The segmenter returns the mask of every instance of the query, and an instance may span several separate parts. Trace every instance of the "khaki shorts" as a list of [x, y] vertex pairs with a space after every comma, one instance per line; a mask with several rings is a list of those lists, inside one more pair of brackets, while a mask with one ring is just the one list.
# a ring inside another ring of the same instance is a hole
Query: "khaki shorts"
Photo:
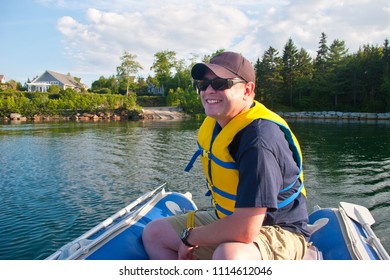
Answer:
[[[308, 244], [302, 235], [292, 233], [277, 226], [264, 226], [260, 229], [260, 233], [254, 241], [258, 248], [264, 260], [289, 260], [302, 259], [307, 251]], [[195, 222], [194, 226], [200, 226], [209, 224], [219, 219], [218, 218], [214, 211], [197, 211], [195, 215]], [[187, 214], [182, 214], [184, 215], [172, 216], [167, 218], [169, 222], [179, 235], [187, 226]], [[201, 247], [194, 252], [197, 258], [205, 260], [211, 259], [216, 246], [214, 247]]]

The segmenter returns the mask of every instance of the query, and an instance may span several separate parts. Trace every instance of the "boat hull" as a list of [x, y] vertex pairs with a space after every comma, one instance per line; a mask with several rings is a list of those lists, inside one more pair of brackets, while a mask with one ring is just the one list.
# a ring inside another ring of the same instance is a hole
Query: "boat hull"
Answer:
[[377, 260], [381, 258], [374, 246], [369, 243], [370, 237], [360, 224], [350, 219], [342, 208], [325, 208], [313, 211], [309, 216], [309, 224], [312, 229], [312, 233], [310, 241], [315, 245], [322, 254], [323, 260]]
[[140, 211], [136, 218], [132, 219], [132, 223], [121, 232], [114, 235], [100, 247], [86, 256], [85, 259], [92, 260], [115, 260], [119, 259], [128, 260], [146, 260], [148, 257], [143, 246], [142, 237], [142, 232], [147, 223], [153, 220], [174, 215], [188, 211], [196, 210], [195, 204], [191, 201], [189, 197], [178, 193], [165, 193], [159, 198]]
[[[166, 192], [163, 188], [160, 192], [154, 191], [150, 193], [144, 198], [137, 200], [135, 205], [126, 207], [80, 237], [69, 243], [46, 259], [74, 259], [97, 260], [146, 260], [148, 257], [143, 246], [142, 237], [143, 229], [150, 221], [190, 211], [198, 210], [189, 193], [185, 194], [173, 192]], [[309, 222], [312, 233], [310, 241], [319, 251], [320, 259], [329, 260], [346, 260], [363, 259], [367, 260], [388, 259], [388, 255], [380, 244], [373, 244], [370, 240], [376, 238], [373, 233], [369, 234], [362, 224], [351, 219], [341, 205], [339, 208], [326, 208], [322, 209], [318, 207], [309, 215]], [[382, 253], [378, 253], [378, 246], [382, 249]]]

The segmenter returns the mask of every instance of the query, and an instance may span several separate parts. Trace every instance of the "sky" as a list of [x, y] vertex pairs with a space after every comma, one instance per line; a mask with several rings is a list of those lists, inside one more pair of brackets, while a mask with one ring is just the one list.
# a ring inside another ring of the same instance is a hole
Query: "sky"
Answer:
[[0, 74], [5, 75], [7, 81], [14, 80], [23, 84], [28, 80], [40, 75], [49, 70], [78, 77], [89, 86], [101, 76], [108, 77], [116, 74], [116, 67], [120, 65], [120, 58], [125, 50], [137, 56], [136, 60], [144, 67], [138, 74], [144, 78], [155, 73], [150, 70], [157, 52], [166, 51], [175, 51], [177, 59], [184, 59], [188, 65], [194, 57], [199, 62], [202, 57], [222, 49], [241, 53], [254, 63], [271, 46], [282, 54], [284, 45], [291, 38], [298, 49], [303, 48], [315, 57], [322, 31], [326, 34], [329, 46], [335, 39], [343, 40], [350, 53], [354, 53], [365, 44], [381, 46], [386, 38], [390, 39], [390, 0], [207, 0], [29, 0], [2, 1], [0, 5]]

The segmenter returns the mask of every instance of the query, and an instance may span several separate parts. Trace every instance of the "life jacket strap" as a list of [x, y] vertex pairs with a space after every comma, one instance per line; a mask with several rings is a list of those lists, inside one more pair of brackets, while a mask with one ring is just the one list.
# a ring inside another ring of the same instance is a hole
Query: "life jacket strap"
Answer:
[[192, 168], [194, 163], [198, 157], [202, 154], [202, 149], [198, 149], [194, 154], [184, 170], [185, 172], [189, 172]]
[[234, 213], [226, 209], [215, 203], [215, 206], [216, 210], [222, 213], [227, 216], [231, 215]]
[[302, 191], [302, 190], [304, 187], [304, 183], [302, 183], [296, 192], [286, 199], [278, 203], [278, 209], [282, 208], [294, 201], [299, 195]]
[[234, 162], [226, 162], [221, 160], [216, 157], [209, 151], [205, 150], [200, 147], [198, 147], [200, 148], [196, 151], [187, 165], [185, 169], [186, 172], [188, 172], [192, 169], [193, 165], [197, 158], [201, 155], [205, 158], [207, 158], [213, 161], [218, 165], [224, 168], [229, 169], [238, 169], [237, 166], [238, 165]]
[[279, 194], [284, 192], [287, 191], [293, 187], [300, 177], [302, 173], [302, 168], [300, 168], [300, 171], [296, 178], [290, 185], [279, 191]]
[[236, 199], [236, 195], [231, 194], [220, 189], [213, 185], [211, 185], [211, 190], [212, 188], [213, 192], [223, 197], [228, 199], [233, 200], [235, 201]]
[[195, 213], [198, 211], [196, 210], [194, 211], [192, 211], [187, 214], [187, 218], [186, 227], [189, 228], [194, 228], [195, 226]]

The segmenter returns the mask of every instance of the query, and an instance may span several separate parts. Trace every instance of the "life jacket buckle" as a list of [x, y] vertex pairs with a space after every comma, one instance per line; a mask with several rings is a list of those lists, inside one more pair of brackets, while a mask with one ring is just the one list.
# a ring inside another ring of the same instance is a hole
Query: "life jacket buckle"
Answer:
[[202, 152], [202, 157], [209, 159], [207, 158], [209, 158], [209, 154], [210, 152], [206, 150], [203, 149]]

